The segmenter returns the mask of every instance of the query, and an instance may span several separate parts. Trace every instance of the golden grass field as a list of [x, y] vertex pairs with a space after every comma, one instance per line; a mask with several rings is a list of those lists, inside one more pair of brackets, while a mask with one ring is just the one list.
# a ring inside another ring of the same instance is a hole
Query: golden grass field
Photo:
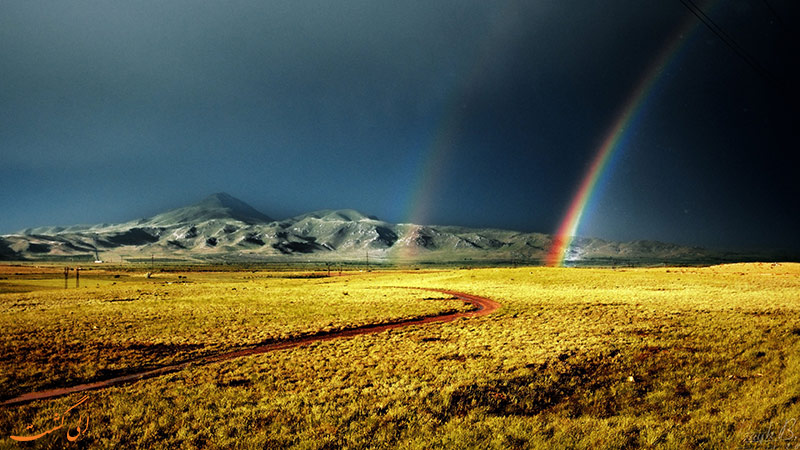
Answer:
[[[289, 272], [251, 271], [158, 271], [149, 279], [141, 271], [93, 267], [81, 273], [81, 288], [75, 288], [74, 274], [64, 290], [63, 267], [0, 266], [0, 359], [1, 401], [31, 391], [74, 385], [267, 342], [328, 331], [467, 309], [463, 303], [435, 293], [401, 287], [440, 288], [488, 297], [504, 305], [493, 314], [345, 338], [189, 368], [135, 383], [0, 408], [0, 448], [416, 448], [800, 448], [800, 264], [736, 264], [702, 268], [592, 269], [542, 268], [351, 272], [340, 277], [300, 278]], [[61, 413], [65, 426], [29, 442], [17, 442], [9, 436], [32, 436], [58, 427]], [[88, 420], [79, 434], [75, 427]]]

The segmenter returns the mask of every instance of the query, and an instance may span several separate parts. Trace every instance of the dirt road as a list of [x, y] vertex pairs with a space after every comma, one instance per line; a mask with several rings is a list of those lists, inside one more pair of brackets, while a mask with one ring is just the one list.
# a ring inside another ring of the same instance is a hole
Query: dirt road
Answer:
[[449, 322], [464, 317], [476, 317], [490, 314], [500, 307], [500, 304], [490, 299], [477, 296], [448, 290], [421, 288], [413, 288], [422, 290], [442, 293], [456, 297], [473, 305], [475, 309], [468, 312], [452, 313], [375, 325], [369, 325], [343, 330], [323, 333], [262, 345], [256, 347], [217, 354], [145, 371], [125, 375], [70, 387], [52, 389], [28, 393], [2, 402], [0, 406], [6, 406], [61, 396], [77, 392], [100, 389], [116, 385], [124, 384], [181, 370], [187, 367], [213, 363], [241, 357], [297, 347], [316, 342], [327, 341], [345, 337], [375, 333], [403, 327], [439, 322]]

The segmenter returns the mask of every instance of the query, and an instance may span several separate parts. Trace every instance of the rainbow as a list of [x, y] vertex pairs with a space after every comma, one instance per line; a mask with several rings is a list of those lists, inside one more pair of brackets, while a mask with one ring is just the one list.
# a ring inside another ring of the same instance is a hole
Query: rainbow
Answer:
[[[433, 130], [429, 143], [421, 154], [417, 175], [413, 177], [405, 215], [409, 224], [429, 224], [431, 205], [440, 180], [447, 175], [444, 170], [453, 153], [457, 151], [456, 141], [460, 133], [463, 120], [461, 104], [471, 86], [479, 80], [488, 64], [493, 50], [498, 44], [493, 39], [493, 32], [502, 28], [514, 16], [510, 6], [513, 2], [507, 1], [500, 5], [475, 53], [474, 62], [453, 85], [444, 103], [443, 114]], [[630, 96], [624, 107], [610, 129], [580, 185], [554, 238], [545, 260], [548, 265], [555, 266], [562, 265], [580, 223], [581, 218], [595, 190], [613, 155], [632, 128], [635, 120], [643, 106], [651, 96], [653, 88], [669, 64], [674, 60], [682, 45], [699, 22], [690, 15], [673, 40], [664, 48]], [[399, 254], [393, 256], [400, 259], [414, 257], [414, 246], [400, 246]], [[408, 235], [412, 237], [416, 230], [412, 230]]]
[[626, 136], [635, 128], [635, 121], [654, 91], [654, 87], [669, 65], [674, 60], [682, 46], [700, 22], [690, 16], [674, 38], [661, 52], [640, 82], [632, 92], [619, 115], [611, 126], [581, 182], [556, 232], [545, 260], [547, 266], [562, 266], [579, 226], [583, 215], [597, 187], [616, 151], [621, 148]]
[[[417, 174], [411, 178], [412, 182], [405, 215], [408, 224], [429, 224], [431, 208], [435, 202], [433, 197], [439, 187], [439, 180], [446, 176], [445, 169], [453, 154], [457, 152], [457, 140], [461, 132], [464, 116], [462, 105], [472, 89], [480, 80], [491, 63], [491, 57], [502, 42], [497, 40], [497, 32], [515, 20], [512, 1], [505, 1], [497, 7], [474, 51], [474, 56], [461, 76], [454, 80], [447, 93], [443, 106], [442, 114], [433, 128], [433, 132], [428, 145], [423, 149], [421, 159], [417, 165]], [[412, 246], [401, 246], [399, 253], [394, 256], [400, 259], [416, 257], [416, 249]], [[421, 226], [414, 226], [407, 236], [413, 236]]]

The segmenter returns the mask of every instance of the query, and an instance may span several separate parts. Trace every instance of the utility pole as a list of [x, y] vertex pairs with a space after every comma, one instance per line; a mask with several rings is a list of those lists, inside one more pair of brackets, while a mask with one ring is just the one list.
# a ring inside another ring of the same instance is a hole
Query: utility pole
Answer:
[[368, 250], [365, 250], [366, 256], [366, 269], [369, 273], [369, 261]]
[[76, 271], [76, 288], [79, 288], [79, 282], [80, 284], [79, 276], [81, 268], [79, 267], [75, 269]]
[[68, 289], [68, 276], [70, 268], [66, 266], [64, 268], [64, 275], [65, 289]]

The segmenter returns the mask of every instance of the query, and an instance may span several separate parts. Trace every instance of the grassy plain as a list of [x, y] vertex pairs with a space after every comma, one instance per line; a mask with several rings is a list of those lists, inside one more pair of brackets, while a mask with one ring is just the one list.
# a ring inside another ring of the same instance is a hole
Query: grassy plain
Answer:
[[[744, 264], [702, 268], [604, 269], [536, 268], [354, 273], [328, 278], [285, 278], [286, 274], [266, 272], [159, 273], [149, 280], [139, 273], [93, 271], [81, 275], [82, 288], [64, 290], [58, 270], [4, 268], [0, 299], [2, 396], [100, 378], [134, 368], [151, 367], [207, 353], [321, 331], [464, 308], [451, 300], [429, 300], [431, 292], [391, 288], [403, 286], [443, 288], [489, 297], [504, 305], [490, 316], [392, 330], [190, 368], [137, 383], [0, 409], [0, 447], [87, 448], [462, 448], [800, 448], [800, 283], [800, 264]], [[22, 446], [6, 436], [51, 428], [53, 415], [72, 406], [85, 394], [90, 398], [70, 413], [90, 417], [89, 429], [74, 443], [67, 442], [62, 429]]]

